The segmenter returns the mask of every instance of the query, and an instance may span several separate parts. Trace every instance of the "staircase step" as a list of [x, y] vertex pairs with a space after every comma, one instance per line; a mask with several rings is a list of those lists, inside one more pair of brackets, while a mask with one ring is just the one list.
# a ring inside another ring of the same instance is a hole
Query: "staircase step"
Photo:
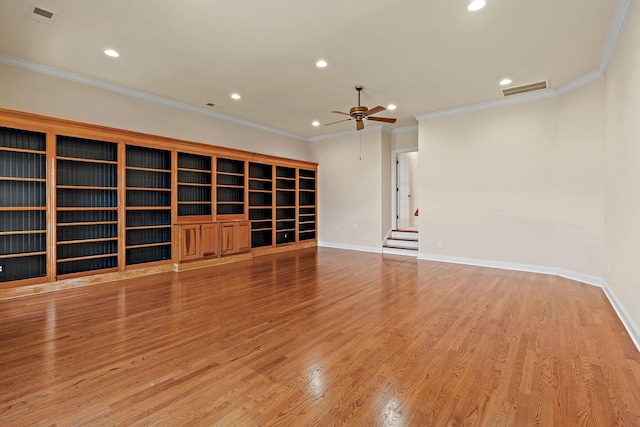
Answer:
[[383, 254], [396, 255], [408, 256], [410, 257], [417, 258], [417, 249], [398, 248], [385, 246], [383, 248]]
[[410, 230], [409, 231], [397, 230], [393, 230], [390, 235], [390, 238], [407, 239], [417, 240], [418, 238], [418, 233]]
[[384, 244], [390, 246], [404, 248], [417, 249], [419, 244], [417, 239], [406, 239], [388, 238]]
[[382, 247], [386, 248], [395, 249], [400, 249], [412, 251], [418, 251], [418, 249], [416, 246], [415, 248], [411, 247], [399, 246], [386, 244]]

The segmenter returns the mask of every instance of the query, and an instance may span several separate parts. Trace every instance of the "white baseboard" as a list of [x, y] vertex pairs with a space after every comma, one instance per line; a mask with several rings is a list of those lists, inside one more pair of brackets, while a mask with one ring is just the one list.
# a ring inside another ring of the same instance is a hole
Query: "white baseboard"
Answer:
[[512, 263], [479, 259], [444, 256], [440, 255], [419, 253], [417, 259], [477, 266], [517, 271], [530, 272], [558, 276], [595, 286], [603, 287], [603, 279], [595, 276], [592, 276], [552, 267], [526, 264]]
[[603, 289], [606, 295], [621, 321], [625, 327], [636, 347], [640, 352], [640, 328], [635, 323], [628, 313], [607, 282], [603, 280]]
[[358, 251], [365, 252], [378, 253], [382, 253], [382, 247], [377, 247], [359, 246], [343, 244], [339, 243], [323, 242], [318, 241], [318, 247], [325, 247], [338, 249], [342, 249]]

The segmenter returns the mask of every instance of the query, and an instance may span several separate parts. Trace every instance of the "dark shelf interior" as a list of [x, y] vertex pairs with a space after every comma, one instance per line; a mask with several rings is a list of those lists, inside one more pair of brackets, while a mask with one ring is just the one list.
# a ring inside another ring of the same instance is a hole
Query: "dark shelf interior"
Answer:
[[178, 216], [194, 216], [211, 215], [212, 209], [211, 205], [212, 199], [212, 166], [211, 157], [185, 153], [178, 153], [178, 168], [191, 169], [189, 170], [178, 170]]
[[128, 248], [126, 251], [126, 265], [132, 265], [157, 261], [171, 260], [171, 244], [150, 247], [132, 248]]
[[240, 160], [229, 159], [223, 158], [217, 158], [216, 167], [217, 172], [229, 173], [238, 174], [244, 175], [244, 161]]
[[[0, 282], [47, 277], [46, 255], [37, 253], [46, 252], [46, 183], [47, 172], [46, 161], [46, 135], [42, 133], [0, 127], [0, 251], [2, 270], [0, 274]], [[15, 151], [11, 150], [26, 150], [34, 152]]]
[[[57, 180], [56, 199], [58, 211], [56, 215], [58, 220], [56, 253], [57, 261], [57, 275], [63, 275], [118, 267], [118, 227], [116, 223], [108, 224], [103, 223], [117, 221], [118, 194], [117, 187], [117, 144], [108, 142], [57, 135], [56, 140], [56, 154]], [[88, 259], [75, 259], [92, 257]]]
[[171, 171], [171, 152], [169, 151], [150, 148], [127, 145], [126, 150], [126, 166], [131, 167]]
[[253, 163], [249, 163], [249, 178], [271, 180], [273, 173], [273, 168], [271, 165], [259, 163], [255, 163], [251, 162]]
[[260, 230], [256, 231], [252, 231], [251, 238], [251, 244], [252, 248], [263, 247], [268, 246], [272, 246], [272, 234], [271, 230]]
[[178, 155], [178, 168], [183, 169], [187, 169], [200, 170], [204, 171], [211, 172], [212, 164], [210, 156], [206, 156], [179, 152]]
[[287, 178], [294, 179], [296, 175], [296, 171], [295, 168], [279, 166], [276, 166], [276, 177], [281, 178]]
[[[171, 186], [171, 151], [127, 145], [126, 150], [126, 161], [128, 169], [126, 171], [126, 183], [128, 188], [126, 192], [126, 234], [125, 238], [126, 252], [125, 261], [126, 265], [130, 265], [171, 259], [171, 205], [172, 201]], [[189, 165], [196, 169], [206, 166], [206, 160], [183, 155], [178, 157], [179, 163]], [[167, 245], [135, 247], [143, 245], [155, 245], [159, 243], [165, 243]], [[156, 228], [166, 224], [167, 228]]]
[[276, 245], [278, 245], [295, 242], [295, 232], [291, 231], [281, 231], [276, 233]]

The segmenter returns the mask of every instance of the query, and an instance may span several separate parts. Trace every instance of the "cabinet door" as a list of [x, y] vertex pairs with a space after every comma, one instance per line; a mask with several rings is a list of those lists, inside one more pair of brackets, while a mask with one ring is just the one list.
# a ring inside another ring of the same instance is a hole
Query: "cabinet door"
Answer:
[[201, 225], [184, 225], [179, 227], [180, 243], [179, 261], [183, 261], [200, 258], [202, 257], [201, 232]]
[[232, 223], [222, 223], [220, 228], [221, 236], [221, 255], [231, 254], [237, 252], [235, 245], [235, 225]]
[[243, 222], [237, 224], [235, 228], [235, 247], [237, 248], [237, 252], [248, 252], [251, 248], [251, 234], [250, 227], [248, 222]]
[[203, 224], [201, 237], [202, 241], [202, 248], [203, 256], [213, 256], [218, 255], [219, 235], [218, 231], [220, 226], [216, 223], [211, 223], [209, 224]]

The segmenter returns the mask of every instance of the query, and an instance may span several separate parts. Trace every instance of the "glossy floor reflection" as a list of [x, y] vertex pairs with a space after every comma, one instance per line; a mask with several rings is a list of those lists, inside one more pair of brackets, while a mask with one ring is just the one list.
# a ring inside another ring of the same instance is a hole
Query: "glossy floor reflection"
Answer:
[[200, 425], [245, 426], [293, 425], [408, 426], [640, 425], [640, 356], [600, 289], [558, 277], [422, 261], [401, 257], [314, 247], [201, 270], [167, 274], [0, 302], [0, 425]]

